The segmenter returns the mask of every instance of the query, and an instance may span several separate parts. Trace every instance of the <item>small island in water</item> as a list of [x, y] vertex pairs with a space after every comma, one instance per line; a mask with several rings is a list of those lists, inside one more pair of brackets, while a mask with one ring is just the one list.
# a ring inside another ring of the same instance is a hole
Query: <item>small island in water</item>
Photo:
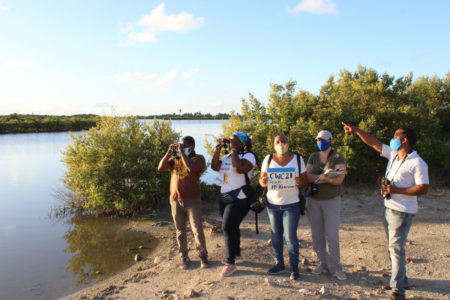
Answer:
[[[0, 134], [19, 133], [51, 132], [74, 131], [87, 130], [97, 124], [101, 117], [101, 116], [93, 114], [79, 114], [68, 116], [24, 114], [12, 113], [14, 114], [4, 115], [0, 116]], [[166, 114], [142, 116], [141, 115], [135, 116], [139, 119], [150, 119], [181, 120], [229, 120], [230, 114], [226, 113], [219, 113], [215, 115], [208, 113], [204, 114], [200, 112], [190, 113], [180, 113], [178, 114], [174, 113], [170, 114]]]

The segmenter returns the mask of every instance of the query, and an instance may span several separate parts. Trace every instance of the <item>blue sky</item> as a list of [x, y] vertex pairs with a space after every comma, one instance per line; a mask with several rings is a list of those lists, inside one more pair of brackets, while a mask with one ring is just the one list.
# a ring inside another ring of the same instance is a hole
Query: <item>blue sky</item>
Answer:
[[270, 1], [266, 0], [214, 1], [190, 1], [60, 0], [0, 0], [0, 115], [13, 113], [60, 114], [95, 113], [138, 114], [143, 115], [178, 112], [228, 112], [232, 109], [239, 111], [242, 99], [250, 92], [263, 102], [267, 101], [271, 83], [282, 83], [292, 79], [296, 80], [299, 88], [316, 94], [331, 74], [337, 75], [343, 68], [354, 72], [359, 64], [397, 77], [413, 72], [415, 78], [425, 75], [443, 77], [450, 69], [450, 1], [386, 1], [302, 0]]

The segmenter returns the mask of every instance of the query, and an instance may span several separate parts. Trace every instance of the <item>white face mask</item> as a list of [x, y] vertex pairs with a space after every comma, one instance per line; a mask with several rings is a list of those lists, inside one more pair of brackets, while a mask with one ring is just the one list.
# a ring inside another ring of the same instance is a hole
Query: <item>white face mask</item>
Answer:
[[183, 150], [185, 155], [188, 156], [189, 156], [190, 152], [189, 148], [184, 148]]

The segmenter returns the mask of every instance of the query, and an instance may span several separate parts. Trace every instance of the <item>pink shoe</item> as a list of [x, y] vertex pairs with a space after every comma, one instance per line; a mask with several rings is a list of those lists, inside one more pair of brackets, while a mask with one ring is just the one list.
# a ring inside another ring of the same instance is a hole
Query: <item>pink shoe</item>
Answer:
[[[235, 264], [242, 264], [244, 261], [242, 257], [243, 256], [236, 256], [235, 259]], [[225, 265], [227, 264], [227, 260], [225, 259], [224, 259], [220, 262], [223, 262], [221, 263]]]
[[221, 272], [221, 276], [224, 277], [230, 276], [230, 275], [234, 273], [237, 269], [236, 265], [228, 264], [226, 264], [222, 270]]

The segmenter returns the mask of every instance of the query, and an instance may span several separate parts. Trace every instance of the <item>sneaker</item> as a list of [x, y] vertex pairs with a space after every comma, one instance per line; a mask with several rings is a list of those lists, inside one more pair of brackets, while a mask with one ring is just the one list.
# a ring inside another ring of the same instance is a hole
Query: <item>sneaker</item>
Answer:
[[340, 280], [347, 280], [347, 277], [345, 273], [340, 270], [339, 270], [332, 274], [333, 276]]
[[183, 257], [182, 257], [179, 267], [184, 270], [188, 268], [190, 261], [189, 257], [185, 257], [187, 256]]
[[295, 280], [299, 279], [300, 276], [298, 272], [291, 272], [290, 276], [290, 280]]
[[270, 269], [269, 269], [268, 273], [273, 275], [280, 274], [285, 272], [285, 266], [279, 263], [277, 264], [273, 267]]
[[222, 270], [221, 272], [221, 276], [224, 277], [230, 276], [232, 274], [237, 270], [237, 268], [235, 264], [226, 264]]
[[208, 261], [206, 257], [201, 257], [200, 260], [200, 267], [203, 269], [205, 269], [209, 267], [209, 265]]
[[313, 274], [318, 275], [322, 273], [326, 272], [326, 269], [323, 264], [318, 264], [320, 265], [316, 267], [312, 272]]
[[[242, 257], [243, 256], [236, 256], [235, 259], [235, 264], [242, 264], [244, 261]], [[220, 262], [225, 265], [229, 263], [226, 261], [228, 260], [224, 259]]]

